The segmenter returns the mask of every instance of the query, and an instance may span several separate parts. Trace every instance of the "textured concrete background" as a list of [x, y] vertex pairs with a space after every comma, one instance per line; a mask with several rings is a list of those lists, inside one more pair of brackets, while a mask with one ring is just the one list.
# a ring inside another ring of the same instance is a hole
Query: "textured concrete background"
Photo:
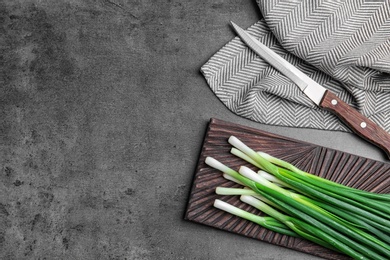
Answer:
[[235, 116], [224, 107], [211, 92], [199, 71], [200, 67], [220, 48], [235, 36], [227, 24], [231, 19], [246, 28], [261, 18], [255, 0], [236, 1], [230, 0], [192, 1], [168, 0], [164, 1], [140, 0], [63, 0], [59, 1], [37, 0], [2, 0], [0, 4], [1, 35], [0, 132], [0, 259], [315, 259], [314, 257], [189, 222], [183, 220], [187, 198], [206, 126], [211, 116], [376, 159], [385, 160], [380, 151], [350, 134], [288, 128], [260, 125]]

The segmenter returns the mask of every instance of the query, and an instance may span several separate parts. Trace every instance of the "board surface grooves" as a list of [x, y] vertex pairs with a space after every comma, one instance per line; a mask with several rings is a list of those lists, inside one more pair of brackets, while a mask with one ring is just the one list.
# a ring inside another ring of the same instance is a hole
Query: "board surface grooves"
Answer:
[[380, 193], [390, 193], [390, 164], [369, 159], [285, 137], [256, 129], [212, 118], [208, 125], [203, 144], [196, 168], [185, 214], [185, 219], [194, 222], [266, 242], [328, 259], [342, 260], [350, 258], [302, 239], [281, 235], [263, 228], [248, 221], [231, 215], [213, 207], [213, 202], [217, 198], [228, 202], [243, 209], [249, 210], [257, 214], [262, 214], [257, 210], [239, 201], [238, 196], [221, 196], [215, 194], [215, 188], [219, 186], [235, 186], [231, 182], [223, 178], [221, 173], [205, 164], [205, 157], [211, 156], [237, 171], [239, 165], [249, 165], [230, 153], [231, 146], [227, 141], [230, 136], [234, 135], [253, 149], [265, 152], [294, 164], [301, 169], [343, 184]]

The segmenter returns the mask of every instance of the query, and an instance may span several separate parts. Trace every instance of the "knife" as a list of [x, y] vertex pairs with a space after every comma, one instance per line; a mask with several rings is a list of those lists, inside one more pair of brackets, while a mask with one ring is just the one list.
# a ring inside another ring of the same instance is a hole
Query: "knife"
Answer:
[[234, 29], [243, 42], [258, 55], [291, 80], [305, 93], [307, 97], [313, 101], [318, 106], [333, 113], [349, 127], [354, 132], [361, 137], [384, 150], [387, 156], [390, 158], [390, 134], [375, 123], [363, 115], [339, 98], [332, 92], [328, 90], [313, 80], [301, 71], [280, 56], [263, 44], [233, 22], [231, 22]]

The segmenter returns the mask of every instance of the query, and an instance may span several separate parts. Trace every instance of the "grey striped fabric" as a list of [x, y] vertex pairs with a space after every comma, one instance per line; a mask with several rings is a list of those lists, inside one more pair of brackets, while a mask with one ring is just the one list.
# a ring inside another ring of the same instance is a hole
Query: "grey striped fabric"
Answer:
[[[338, 96], [385, 129], [390, 133], [390, 1], [360, 0], [313, 0], [293, 1], [257, 0], [258, 5], [264, 17], [246, 30], [251, 34], [328, 89], [334, 91]], [[256, 55], [236, 36], [202, 66], [201, 71], [213, 92], [233, 113], [264, 124], [345, 131], [350, 131], [344, 124], [331, 114], [317, 107], [289, 80]]]

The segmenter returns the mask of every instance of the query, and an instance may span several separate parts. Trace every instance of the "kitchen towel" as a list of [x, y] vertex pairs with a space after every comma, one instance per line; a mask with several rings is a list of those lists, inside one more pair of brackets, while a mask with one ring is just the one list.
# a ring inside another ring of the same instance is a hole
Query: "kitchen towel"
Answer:
[[[390, 132], [390, 2], [383, 0], [303, 0], [299, 1], [257, 0], [263, 18], [247, 29], [248, 32], [326, 88], [334, 92], [342, 99], [389, 132]], [[275, 125], [344, 131], [350, 131], [342, 122], [330, 113], [315, 106], [300, 90], [296, 85], [251, 51], [239, 38], [235, 37], [214, 55], [201, 67], [201, 71], [211, 89], [227, 108], [236, 114], [260, 123]]]

